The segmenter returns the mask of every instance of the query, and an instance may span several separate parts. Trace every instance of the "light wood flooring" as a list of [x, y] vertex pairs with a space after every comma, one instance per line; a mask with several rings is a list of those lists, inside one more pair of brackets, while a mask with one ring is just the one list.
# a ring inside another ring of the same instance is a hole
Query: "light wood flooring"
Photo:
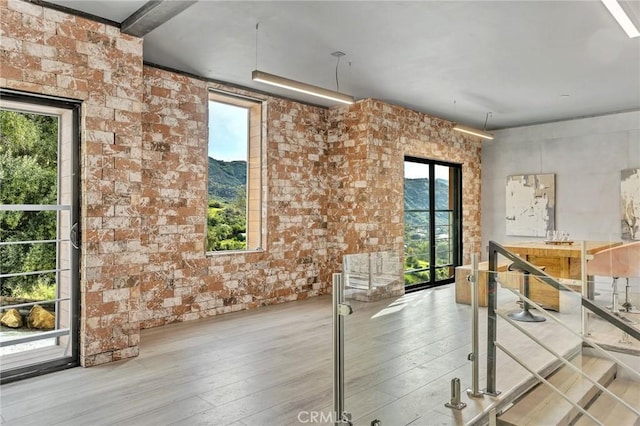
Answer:
[[[332, 336], [331, 297], [322, 297], [146, 330], [142, 334], [140, 357], [91, 368], [77, 368], [0, 386], [0, 420], [3, 425], [209, 425], [258, 426], [309, 424], [313, 412], [323, 412], [325, 416], [332, 411]], [[414, 425], [455, 425], [473, 423], [483, 409], [503, 403], [502, 397], [468, 398], [464, 390], [471, 386], [470, 340], [471, 307], [454, 303], [454, 286], [449, 285], [374, 303], [352, 302], [354, 314], [346, 318], [346, 410], [352, 413], [355, 425], [369, 425], [373, 419], [380, 419], [385, 426]], [[550, 367], [553, 359], [503, 321], [499, 325], [499, 339], [539, 370]], [[506, 396], [511, 389], [531, 385], [530, 374], [498, 351], [498, 389]], [[577, 349], [579, 341], [548, 322], [523, 325], [563, 354]], [[460, 377], [466, 409], [458, 411], [444, 407], [450, 398], [450, 381]], [[480, 309], [481, 351], [480, 389], [485, 388], [486, 309]], [[500, 292], [501, 305], [507, 310], [518, 310], [513, 294]], [[579, 324], [579, 316], [569, 308], [557, 315], [574, 324]]]

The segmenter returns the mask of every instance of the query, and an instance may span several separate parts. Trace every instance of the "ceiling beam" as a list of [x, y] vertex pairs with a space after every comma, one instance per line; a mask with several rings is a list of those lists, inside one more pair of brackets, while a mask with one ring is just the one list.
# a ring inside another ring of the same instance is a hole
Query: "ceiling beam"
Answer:
[[154, 29], [168, 21], [198, 1], [196, 0], [182, 0], [178, 1], [156, 0], [147, 2], [136, 11], [124, 20], [121, 25], [121, 32], [139, 37], [143, 37]]

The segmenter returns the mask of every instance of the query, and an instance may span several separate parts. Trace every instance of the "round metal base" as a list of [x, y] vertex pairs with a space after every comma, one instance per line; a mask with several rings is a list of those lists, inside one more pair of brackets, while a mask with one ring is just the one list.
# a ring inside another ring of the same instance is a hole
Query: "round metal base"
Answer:
[[479, 390], [476, 394], [471, 388], [467, 389], [466, 388], [466, 392], [469, 397], [475, 398], [479, 398], [484, 396], [484, 394], [480, 391]]
[[627, 302], [626, 302], [622, 304], [621, 307], [620, 311], [622, 312], [631, 313], [636, 313], [640, 312], [639, 310], [634, 307], [631, 303]]
[[606, 309], [610, 310], [613, 315], [624, 314], [640, 314], [640, 309], [637, 308], [633, 306], [628, 310], [627, 311], [625, 307], [619, 307], [617, 312], [613, 310], [611, 306], [606, 306]]
[[508, 314], [508, 317], [516, 321], [525, 322], [542, 322], [546, 321], [546, 317], [538, 316], [531, 314], [529, 310], [525, 310], [520, 312]]

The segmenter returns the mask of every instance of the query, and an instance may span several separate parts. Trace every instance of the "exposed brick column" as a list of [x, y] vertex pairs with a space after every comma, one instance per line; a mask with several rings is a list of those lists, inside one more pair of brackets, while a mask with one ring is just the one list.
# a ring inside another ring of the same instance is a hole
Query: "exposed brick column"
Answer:
[[1, 0], [0, 5], [0, 22], [2, 26], [0, 41], [0, 86], [19, 90], [82, 100], [81, 159], [82, 222], [81, 291], [81, 364], [87, 366], [138, 355], [139, 339], [138, 311], [140, 266], [149, 259], [140, 250], [140, 223], [139, 208], [141, 184], [142, 39], [121, 34], [117, 28], [17, 0]]
[[401, 107], [387, 104], [377, 100], [367, 99], [350, 106], [331, 109], [328, 142], [328, 173], [329, 177], [328, 212], [328, 247], [330, 264], [340, 266], [343, 255], [386, 250], [395, 250], [402, 255], [404, 243], [404, 217], [403, 164], [405, 155], [445, 161], [462, 164], [463, 178], [463, 198], [462, 203], [464, 246], [463, 258], [466, 263], [470, 258], [471, 250], [480, 248], [480, 175], [481, 143], [478, 138], [466, 136], [452, 130], [453, 123]]
[[204, 81], [150, 67], [144, 66], [144, 94], [142, 167], [143, 187], [141, 202], [142, 222], [142, 251], [149, 257], [149, 262], [143, 266], [140, 319], [144, 328], [182, 320], [186, 314], [190, 313], [200, 294], [206, 292], [204, 284], [208, 274], [208, 262], [205, 256], [207, 200], [207, 86]]

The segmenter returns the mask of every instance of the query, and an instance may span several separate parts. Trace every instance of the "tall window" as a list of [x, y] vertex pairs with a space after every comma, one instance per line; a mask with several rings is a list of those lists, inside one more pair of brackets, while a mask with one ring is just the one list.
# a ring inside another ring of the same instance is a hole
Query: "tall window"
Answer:
[[211, 92], [209, 96], [208, 184], [207, 239], [207, 251], [256, 250], [262, 246], [261, 205], [261, 125], [262, 107], [261, 102], [226, 94]]
[[454, 279], [455, 266], [460, 266], [462, 247], [461, 231], [462, 227], [461, 216], [461, 165], [410, 157], [406, 157], [404, 164], [405, 224], [405, 285], [407, 290], [419, 289], [450, 282]]

